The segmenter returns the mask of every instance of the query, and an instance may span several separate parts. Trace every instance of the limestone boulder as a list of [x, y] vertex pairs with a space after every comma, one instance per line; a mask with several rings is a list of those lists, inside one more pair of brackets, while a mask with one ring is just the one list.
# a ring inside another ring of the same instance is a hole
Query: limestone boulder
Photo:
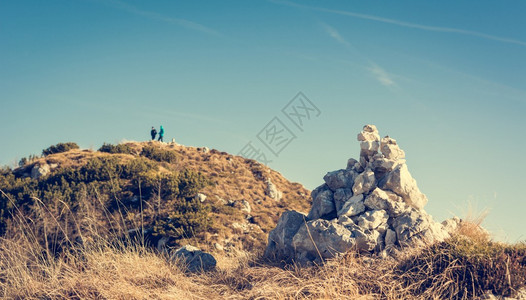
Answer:
[[338, 217], [343, 216], [351, 217], [354, 216], [358, 215], [364, 212], [365, 210], [365, 206], [363, 201], [364, 197], [363, 194], [359, 194], [350, 198], [349, 200], [345, 202], [342, 208], [337, 213]]
[[354, 195], [364, 194], [367, 193], [376, 187], [376, 179], [373, 171], [369, 169], [367, 169], [362, 173], [357, 176], [354, 182], [352, 189]]
[[405, 152], [399, 148], [399, 147], [395, 139], [389, 138], [391, 137], [386, 136], [381, 140], [380, 145], [380, 150], [381, 152], [385, 157], [386, 158], [390, 160], [396, 160], [405, 158]]
[[323, 189], [313, 194], [313, 203], [310, 211], [308, 215], [308, 219], [320, 219], [318, 218], [331, 219], [336, 217], [336, 208], [333, 196], [333, 192], [327, 187], [327, 189]]
[[357, 137], [358, 141], [380, 141], [380, 136], [377, 129], [375, 125], [366, 125], [362, 128], [364, 129], [359, 133]]
[[305, 214], [293, 210], [284, 212], [278, 221], [276, 228], [272, 230], [269, 234], [267, 247], [264, 253], [264, 257], [275, 260], [291, 260], [295, 255], [295, 251], [292, 242], [293, 237], [298, 231], [301, 226], [305, 224], [308, 220]]
[[343, 169], [335, 171], [332, 172], [328, 172], [323, 178], [327, 186], [334, 192], [339, 189], [342, 188], [348, 188], [352, 187], [353, 183], [353, 172]]
[[335, 191], [333, 196], [335, 204], [336, 210], [336, 211], [340, 211], [343, 206], [353, 195], [352, 190], [349, 188], [340, 188]]
[[405, 203], [401, 197], [392, 192], [386, 191], [379, 188], [375, 188], [367, 197], [364, 202], [365, 206], [370, 209], [377, 210], [384, 210], [388, 211], [389, 215], [393, 217], [397, 217], [404, 213], [410, 212], [411, 207]]
[[359, 227], [365, 230], [371, 230], [378, 229], [381, 225], [386, 226], [388, 221], [389, 217], [388, 213], [384, 210], [371, 210], [373, 211], [368, 211], [364, 213], [358, 217], [356, 222]]
[[300, 227], [293, 239], [292, 245], [296, 252], [295, 261], [301, 264], [306, 264], [310, 262], [320, 263], [325, 259], [335, 257], [350, 250], [355, 244], [356, 240], [352, 237], [352, 233], [342, 225], [338, 224], [336, 220], [331, 221], [320, 219], [310, 221]]
[[411, 175], [408, 170], [407, 165], [402, 164], [388, 174], [384, 181], [380, 184], [380, 188], [391, 191], [402, 197], [405, 202], [409, 205], [417, 209], [421, 209], [427, 204], [428, 200], [427, 198], [419, 189], [416, 182]]
[[51, 171], [51, 169], [49, 165], [45, 163], [41, 164], [37, 164], [39, 163], [35, 164], [31, 170], [31, 175], [30, 175], [32, 179], [38, 179], [49, 174]]

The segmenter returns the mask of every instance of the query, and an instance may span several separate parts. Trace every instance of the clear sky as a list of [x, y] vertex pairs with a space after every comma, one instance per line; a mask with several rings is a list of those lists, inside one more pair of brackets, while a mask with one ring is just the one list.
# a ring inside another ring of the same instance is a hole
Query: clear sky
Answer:
[[[117, 143], [126, 140], [148, 140], [150, 127], [164, 125], [166, 139], [193, 146], [206, 146], [237, 154], [249, 142], [272, 160], [269, 166], [311, 189], [322, 183], [325, 172], [345, 167], [348, 158], [360, 156], [356, 135], [364, 124], [376, 124], [381, 134], [395, 138], [406, 152], [409, 169], [430, 200], [425, 209], [439, 221], [454, 215], [463, 215], [470, 201], [478, 210], [490, 209], [484, 225], [500, 239], [513, 242], [526, 239], [526, 197], [524, 193], [526, 162], [522, 153], [526, 147], [526, 0], [490, 1], [267, 1], [263, 0], [187, 1], [87, 0], [0, 0], [0, 165], [12, 165], [22, 158], [59, 142], [75, 141], [83, 148], [99, 149], [103, 142]], [[295, 137], [275, 157], [256, 136], [276, 117]], [[318, 109], [297, 128], [281, 111], [300, 90]]]

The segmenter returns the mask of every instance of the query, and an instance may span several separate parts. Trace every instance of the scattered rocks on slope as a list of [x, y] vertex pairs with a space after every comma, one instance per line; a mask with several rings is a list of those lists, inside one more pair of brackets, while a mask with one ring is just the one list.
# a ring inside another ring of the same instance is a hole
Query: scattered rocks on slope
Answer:
[[270, 232], [268, 244], [265, 254], [266, 258], [288, 261], [294, 261], [300, 264], [321, 263], [324, 259], [336, 257], [352, 248], [362, 252], [379, 253], [399, 247], [422, 245], [447, 238], [460, 222], [458, 218], [445, 221], [443, 224], [435, 222], [423, 209], [429, 199], [419, 190], [416, 182], [410, 174], [405, 161], [405, 152], [399, 148], [396, 140], [387, 136], [381, 140], [375, 125], [366, 125], [358, 135], [360, 146], [360, 160], [348, 159], [347, 168], [327, 173], [323, 178], [325, 182], [311, 193], [312, 206], [308, 215], [293, 211], [287, 211], [281, 217], [275, 229]]
[[198, 248], [190, 245], [186, 245], [178, 249], [173, 253], [172, 258], [182, 260], [186, 267], [189, 272], [204, 272], [213, 270], [216, 266], [216, 259], [210, 254], [202, 251]]
[[277, 201], [281, 200], [282, 196], [282, 192], [278, 190], [274, 183], [273, 184], [269, 177], [266, 182], [267, 184], [267, 186], [265, 190], [265, 194], [271, 198]]

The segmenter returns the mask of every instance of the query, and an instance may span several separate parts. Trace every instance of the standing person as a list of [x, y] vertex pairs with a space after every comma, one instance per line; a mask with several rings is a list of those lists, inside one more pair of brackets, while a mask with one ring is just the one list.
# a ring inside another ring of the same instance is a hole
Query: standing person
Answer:
[[164, 133], [164, 129], [162, 125], [161, 124], [160, 128], [158, 141], [165, 142], [163, 141]]
[[152, 126], [151, 133], [152, 140], [155, 140], [157, 133], [156, 129]]

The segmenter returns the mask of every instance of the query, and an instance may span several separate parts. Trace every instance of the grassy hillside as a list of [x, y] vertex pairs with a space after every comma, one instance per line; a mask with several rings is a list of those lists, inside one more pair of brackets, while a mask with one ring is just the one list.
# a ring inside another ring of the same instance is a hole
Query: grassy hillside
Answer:
[[[97, 232], [104, 235], [128, 232], [145, 233], [144, 239], [155, 245], [163, 236], [171, 247], [190, 242], [206, 249], [219, 248], [228, 249], [233, 248], [258, 251], [266, 244], [267, 234], [274, 226], [281, 213], [288, 209], [307, 210], [310, 205], [309, 198], [310, 192], [300, 184], [290, 182], [277, 172], [255, 161], [213, 150], [154, 142], [113, 145], [104, 144], [98, 151], [80, 150], [70, 144], [60, 144], [44, 150], [45, 156], [21, 160], [21, 167], [14, 170], [4, 169], [0, 172], [0, 211], [0, 234], [15, 234], [19, 227], [12, 225], [14, 213], [19, 213], [37, 223], [35, 227], [41, 229], [57, 220], [59, 224], [49, 229], [56, 234], [50, 242], [50, 247], [60, 249], [64, 243], [83, 242], [83, 238], [89, 238], [84, 223], [91, 222], [90, 226], [97, 226]], [[271, 199], [265, 192], [269, 178], [283, 194], [282, 200]], [[49, 167], [50, 172], [38, 178], [30, 175], [39, 166]], [[208, 196], [204, 202], [194, 199], [198, 192]], [[250, 213], [246, 208], [242, 203], [249, 203]]]
[[[32, 157], [22, 160], [20, 168], [13, 170], [5, 168], [0, 172], [1, 208], [0, 267], [0, 297], [7, 299], [481, 299], [488, 293], [505, 296], [526, 297], [526, 245], [522, 243], [511, 245], [492, 241], [487, 232], [480, 227], [480, 219], [464, 220], [456, 233], [448, 240], [416, 249], [404, 249], [395, 257], [384, 258], [350, 252], [343, 259], [330, 261], [321, 266], [306, 267], [277, 265], [261, 259], [269, 229], [273, 228], [280, 214], [287, 209], [307, 210], [309, 192], [299, 184], [289, 182], [278, 173], [256, 162], [217, 151], [155, 142], [105, 145], [98, 151], [80, 150], [72, 144], [58, 145], [45, 149], [45, 157]], [[172, 259], [167, 251], [159, 251], [155, 246], [162, 237], [167, 237], [167, 247], [189, 243], [209, 250], [219, 260], [216, 271], [200, 274], [189, 274], [181, 262]], [[278, 201], [267, 196], [265, 191], [268, 178], [283, 192], [283, 199]], [[240, 202], [235, 200], [247, 200], [252, 210], [248, 213]], [[203, 203], [194, 197], [198, 192], [208, 195]]]

